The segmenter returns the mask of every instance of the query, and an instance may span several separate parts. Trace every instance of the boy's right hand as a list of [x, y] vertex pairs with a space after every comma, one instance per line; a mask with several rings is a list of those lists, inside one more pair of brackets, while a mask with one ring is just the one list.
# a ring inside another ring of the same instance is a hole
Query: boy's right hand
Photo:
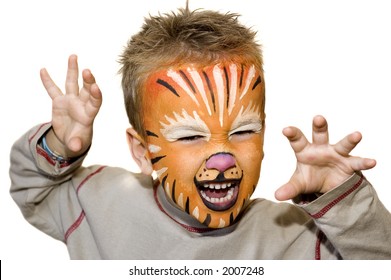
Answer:
[[53, 81], [45, 68], [40, 71], [41, 80], [45, 88], [52, 100], [52, 129], [47, 133], [46, 138], [47, 144], [52, 151], [64, 157], [70, 158], [80, 156], [88, 149], [91, 144], [93, 131], [93, 122], [99, 110], [102, 103], [102, 94], [90, 70], [84, 70], [82, 74], [83, 82], [83, 86], [79, 91], [78, 79], [79, 71], [76, 55], [70, 55], [68, 62], [68, 67], [65, 86], [65, 94], [61, 91]]

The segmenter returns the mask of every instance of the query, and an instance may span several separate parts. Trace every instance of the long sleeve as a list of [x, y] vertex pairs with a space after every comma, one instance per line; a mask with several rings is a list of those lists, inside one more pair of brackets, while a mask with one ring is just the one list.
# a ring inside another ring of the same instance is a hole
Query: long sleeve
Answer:
[[[77, 161], [69, 165], [53, 161], [41, 147], [37, 143], [42, 136], [52, 126], [48, 123], [35, 127], [22, 136], [13, 146], [11, 152], [11, 162], [10, 169], [11, 187], [10, 192], [12, 197], [19, 207], [26, 220], [36, 227], [55, 238], [64, 241], [64, 237], [67, 221], [72, 222], [74, 216], [79, 210], [77, 198], [74, 188], [72, 186], [71, 176], [81, 165], [83, 158], [78, 159]], [[63, 205], [66, 200], [67, 204]]]
[[323, 195], [311, 203], [300, 206], [310, 214], [316, 224], [337, 250], [343, 259], [391, 259], [391, 215], [381, 202], [378, 197], [374, 189], [361, 173], [357, 173], [352, 176], [340, 186]]

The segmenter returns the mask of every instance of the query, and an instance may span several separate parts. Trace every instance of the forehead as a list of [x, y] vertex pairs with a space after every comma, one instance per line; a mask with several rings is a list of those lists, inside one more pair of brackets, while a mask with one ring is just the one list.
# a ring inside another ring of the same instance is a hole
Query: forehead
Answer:
[[262, 72], [253, 65], [249, 65], [230, 63], [225, 64], [219, 64], [209, 65], [205, 67], [196, 67], [191, 65], [176, 67], [172, 67], [158, 71], [149, 76], [145, 83], [142, 109], [146, 118], [167, 116], [185, 109], [190, 113], [195, 112], [199, 115], [204, 118], [218, 119], [221, 124], [223, 119], [236, 114], [243, 106], [248, 105], [254, 106], [260, 109], [263, 107], [264, 86]]

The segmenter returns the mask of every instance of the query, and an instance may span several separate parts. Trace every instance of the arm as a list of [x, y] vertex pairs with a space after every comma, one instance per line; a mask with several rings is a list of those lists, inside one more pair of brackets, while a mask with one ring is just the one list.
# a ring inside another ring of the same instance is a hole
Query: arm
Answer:
[[357, 172], [339, 186], [328, 192], [317, 199], [307, 204], [299, 204], [313, 219], [318, 228], [323, 232], [337, 250], [343, 259], [391, 259], [391, 215], [378, 198], [375, 190], [361, 173]]
[[[376, 160], [353, 156], [349, 154], [361, 140], [361, 134], [357, 132], [350, 134], [334, 145], [329, 144], [327, 122], [322, 116], [316, 116], [313, 121], [313, 128], [312, 143], [309, 142], [301, 131], [294, 127], [285, 128], [283, 132], [289, 141], [297, 159], [297, 167], [289, 181], [276, 191], [276, 198], [280, 200], [293, 199], [310, 214], [319, 228], [324, 233], [344, 259], [376, 259], [380, 258], [387, 259], [391, 258], [391, 215], [379, 200], [374, 189], [360, 172], [372, 168], [376, 165]], [[302, 198], [311, 196], [317, 198], [306, 202]]]
[[[101, 103], [101, 94], [89, 69], [83, 72], [84, 85], [78, 94], [77, 78], [78, 73], [76, 56], [70, 56], [66, 84], [66, 94], [62, 94], [45, 70], [41, 70], [41, 79], [53, 102], [52, 122], [35, 127], [19, 139], [14, 145], [11, 152], [11, 166], [10, 170], [11, 184], [11, 195], [20, 208], [26, 219], [32, 224], [48, 234], [63, 241], [65, 228], [74, 220], [73, 213], [80, 213], [77, 196], [70, 179], [73, 178], [74, 172], [81, 166], [83, 158], [91, 143], [92, 135], [92, 124]], [[46, 137], [47, 143], [51, 150], [66, 160], [57, 161], [42, 148], [42, 137]]]

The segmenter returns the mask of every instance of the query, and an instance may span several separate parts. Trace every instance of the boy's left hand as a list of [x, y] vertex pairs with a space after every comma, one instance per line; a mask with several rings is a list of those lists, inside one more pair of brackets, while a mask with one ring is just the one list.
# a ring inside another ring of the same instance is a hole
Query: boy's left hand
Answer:
[[307, 193], [325, 193], [336, 187], [346, 180], [356, 171], [371, 169], [376, 165], [376, 161], [372, 159], [357, 157], [349, 155], [362, 138], [361, 133], [357, 132], [348, 135], [344, 138], [334, 145], [329, 144], [328, 126], [325, 118], [321, 116], [316, 116], [313, 120], [312, 143], [309, 142], [300, 129], [293, 127], [288, 127], [283, 130], [283, 134], [287, 137], [295, 154], [297, 161], [296, 169], [289, 182], [280, 187], [275, 193], [276, 200], [286, 200], [291, 199], [300, 194]]

